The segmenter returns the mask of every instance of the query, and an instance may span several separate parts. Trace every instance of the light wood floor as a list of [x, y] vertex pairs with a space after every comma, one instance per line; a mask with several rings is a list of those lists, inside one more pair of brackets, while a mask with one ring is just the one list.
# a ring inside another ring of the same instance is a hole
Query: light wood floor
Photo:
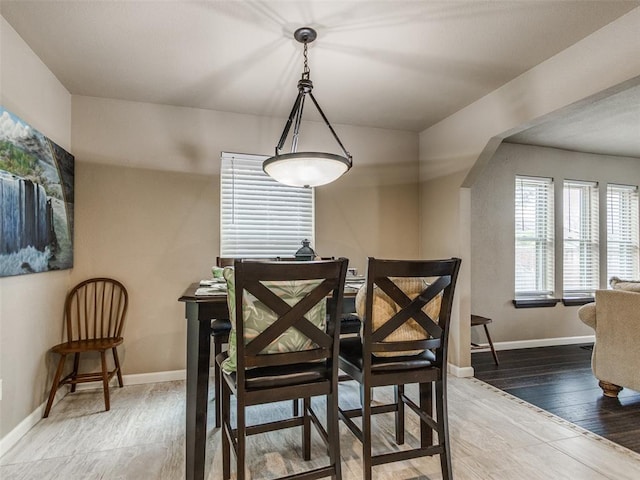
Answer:
[[[4, 480], [32, 479], [97, 480], [125, 479], [138, 480], [176, 480], [184, 478], [184, 381], [112, 388], [111, 412], [103, 412], [102, 390], [83, 391], [68, 395], [53, 409], [49, 418], [41, 421], [11, 450], [0, 461], [0, 478]], [[476, 379], [449, 378], [449, 401], [453, 467], [456, 480], [600, 479], [633, 480], [640, 478], [640, 455], [610, 442], [530, 405]], [[300, 458], [299, 429], [251, 437], [248, 445], [249, 469], [254, 479], [270, 478], [309, 467]], [[374, 479], [440, 480], [439, 461], [436, 457], [374, 467]], [[361, 479], [359, 444], [345, 427], [341, 426], [343, 478], [352, 480]], [[207, 480], [221, 479], [220, 431], [210, 426], [209, 431]], [[374, 424], [377, 432], [375, 449], [396, 448], [392, 438], [392, 415], [388, 414]], [[261, 407], [249, 417], [264, 420], [290, 409], [288, 402], [269, 409]], [[341, 403], [349, 404], [358, 401], [357, 386], [341, 383]], [[326, 460], [319, 440], [314, 438], [311, 465], [321, 465]], [[417, 431], [415, 417], [407, 412], [408, 442], [414, 442]], [[391, 392], [376, 390], [375, 399], [382, 400]]]

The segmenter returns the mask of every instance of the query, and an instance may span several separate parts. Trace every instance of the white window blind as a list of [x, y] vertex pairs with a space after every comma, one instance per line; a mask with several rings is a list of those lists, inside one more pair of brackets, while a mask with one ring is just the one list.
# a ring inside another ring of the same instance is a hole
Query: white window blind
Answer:
[[563, 210], [563, 230], [564, 234], [563, 253], [564, 260], [563, 267], [563, 296], [576, 296], [591, 295], [599, 286], [599, 242], [598, 211], [599, 207], [597, 183], [580, 181], [566, 180], [564, 184], [563, 197], [564, 201]]
[[607, 272], [609, 277], [616, 276], [623, 279], [640, 279], [639, 238], [639, 207], [638, 186], [633, 186], [609, 184], [607, 189]]
[[536, 297], [552, 295], [554, 291], [554, 206], [553, 182], [551, 178], [528, 177], [517, 176], [515, 183], [515, 289], [516, 297]]
[[302, 245], [302, 240], [307, 239], [314, 243], [314, 189], [288, 186], [277, 182], [263, 172], [261, 163], [268, 157], [252, 155], [223, 153], [221, 168], [221, 248], [220, 257], [293, 257], [295, 253]]

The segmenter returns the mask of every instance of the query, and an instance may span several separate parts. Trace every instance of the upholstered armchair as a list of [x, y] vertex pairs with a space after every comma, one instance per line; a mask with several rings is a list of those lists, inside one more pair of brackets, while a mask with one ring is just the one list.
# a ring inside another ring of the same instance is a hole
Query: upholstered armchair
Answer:
[[595, 302], [583, 306], [579, 309], [578, 314], [580, 319], [595, 330], [596, 339], [592, 356], [592, 369], [605, 396], [616, 397], [623, 386], [640, 392], [640, 282], [624, 282], [614, 277], [610, 282], [614, 290], [597, 290], [595, 296]]

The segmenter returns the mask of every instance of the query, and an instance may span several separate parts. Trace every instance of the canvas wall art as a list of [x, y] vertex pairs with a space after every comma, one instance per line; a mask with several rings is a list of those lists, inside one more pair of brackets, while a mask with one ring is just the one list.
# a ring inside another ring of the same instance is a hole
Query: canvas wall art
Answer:
[[42, 272], [73, 268], [74, 166], [74, 157], [41, 133], [13, 114], [0, 106], [0, 277]]

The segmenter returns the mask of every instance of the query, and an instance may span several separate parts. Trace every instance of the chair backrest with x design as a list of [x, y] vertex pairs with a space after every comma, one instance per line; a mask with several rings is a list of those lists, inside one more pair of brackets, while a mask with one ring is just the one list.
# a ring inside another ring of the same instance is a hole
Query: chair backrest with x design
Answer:
[[[341, 259], [337, 261], [300, 262], [278, 262], [268, 263], [243, 260], [235, 262], [235, 300], [237, 348], [237, 384], [243, 385], [245, 369], [325, 361], [328, 376], [336, 366], [333, 360], [337, 355], [339, 332], [339, 322], [336, 316], [341, 307], [344, 287], [344, 281], [348, 260]], [[247, 317], [260, 309], [266, 318], [260, 329], [248, 328]], [[294, 333], [299, 337], [297, 342], [282, 339], [288, 333]]]
[[[363, 369], [366, 370], [371, 361], [371, 356], [387, 356], [400, 355], [404, 352], [431, 350], [436, 354], [435, 365], [442, 366], [446, 358], [453, 290], [459, 267], [459, 259], [431, 261], [381, 260], [370, 258], [368, 263], [363, 340]], [[372, 321], [376, 297], [384, 297], [395, 305], [388, 319], [381, 323]], [[393, 334], [413, 323], [411, 330], [419, 329], [423, 334], [409, 339], [392, 340]], [[410, 295], [399, 286], [402, 280], [408, 278], [422, 281], [419, 291]], [[425, 308], [433, 305], [438, 308]], [[431, 316], [426, 312], [435, 312]]]

